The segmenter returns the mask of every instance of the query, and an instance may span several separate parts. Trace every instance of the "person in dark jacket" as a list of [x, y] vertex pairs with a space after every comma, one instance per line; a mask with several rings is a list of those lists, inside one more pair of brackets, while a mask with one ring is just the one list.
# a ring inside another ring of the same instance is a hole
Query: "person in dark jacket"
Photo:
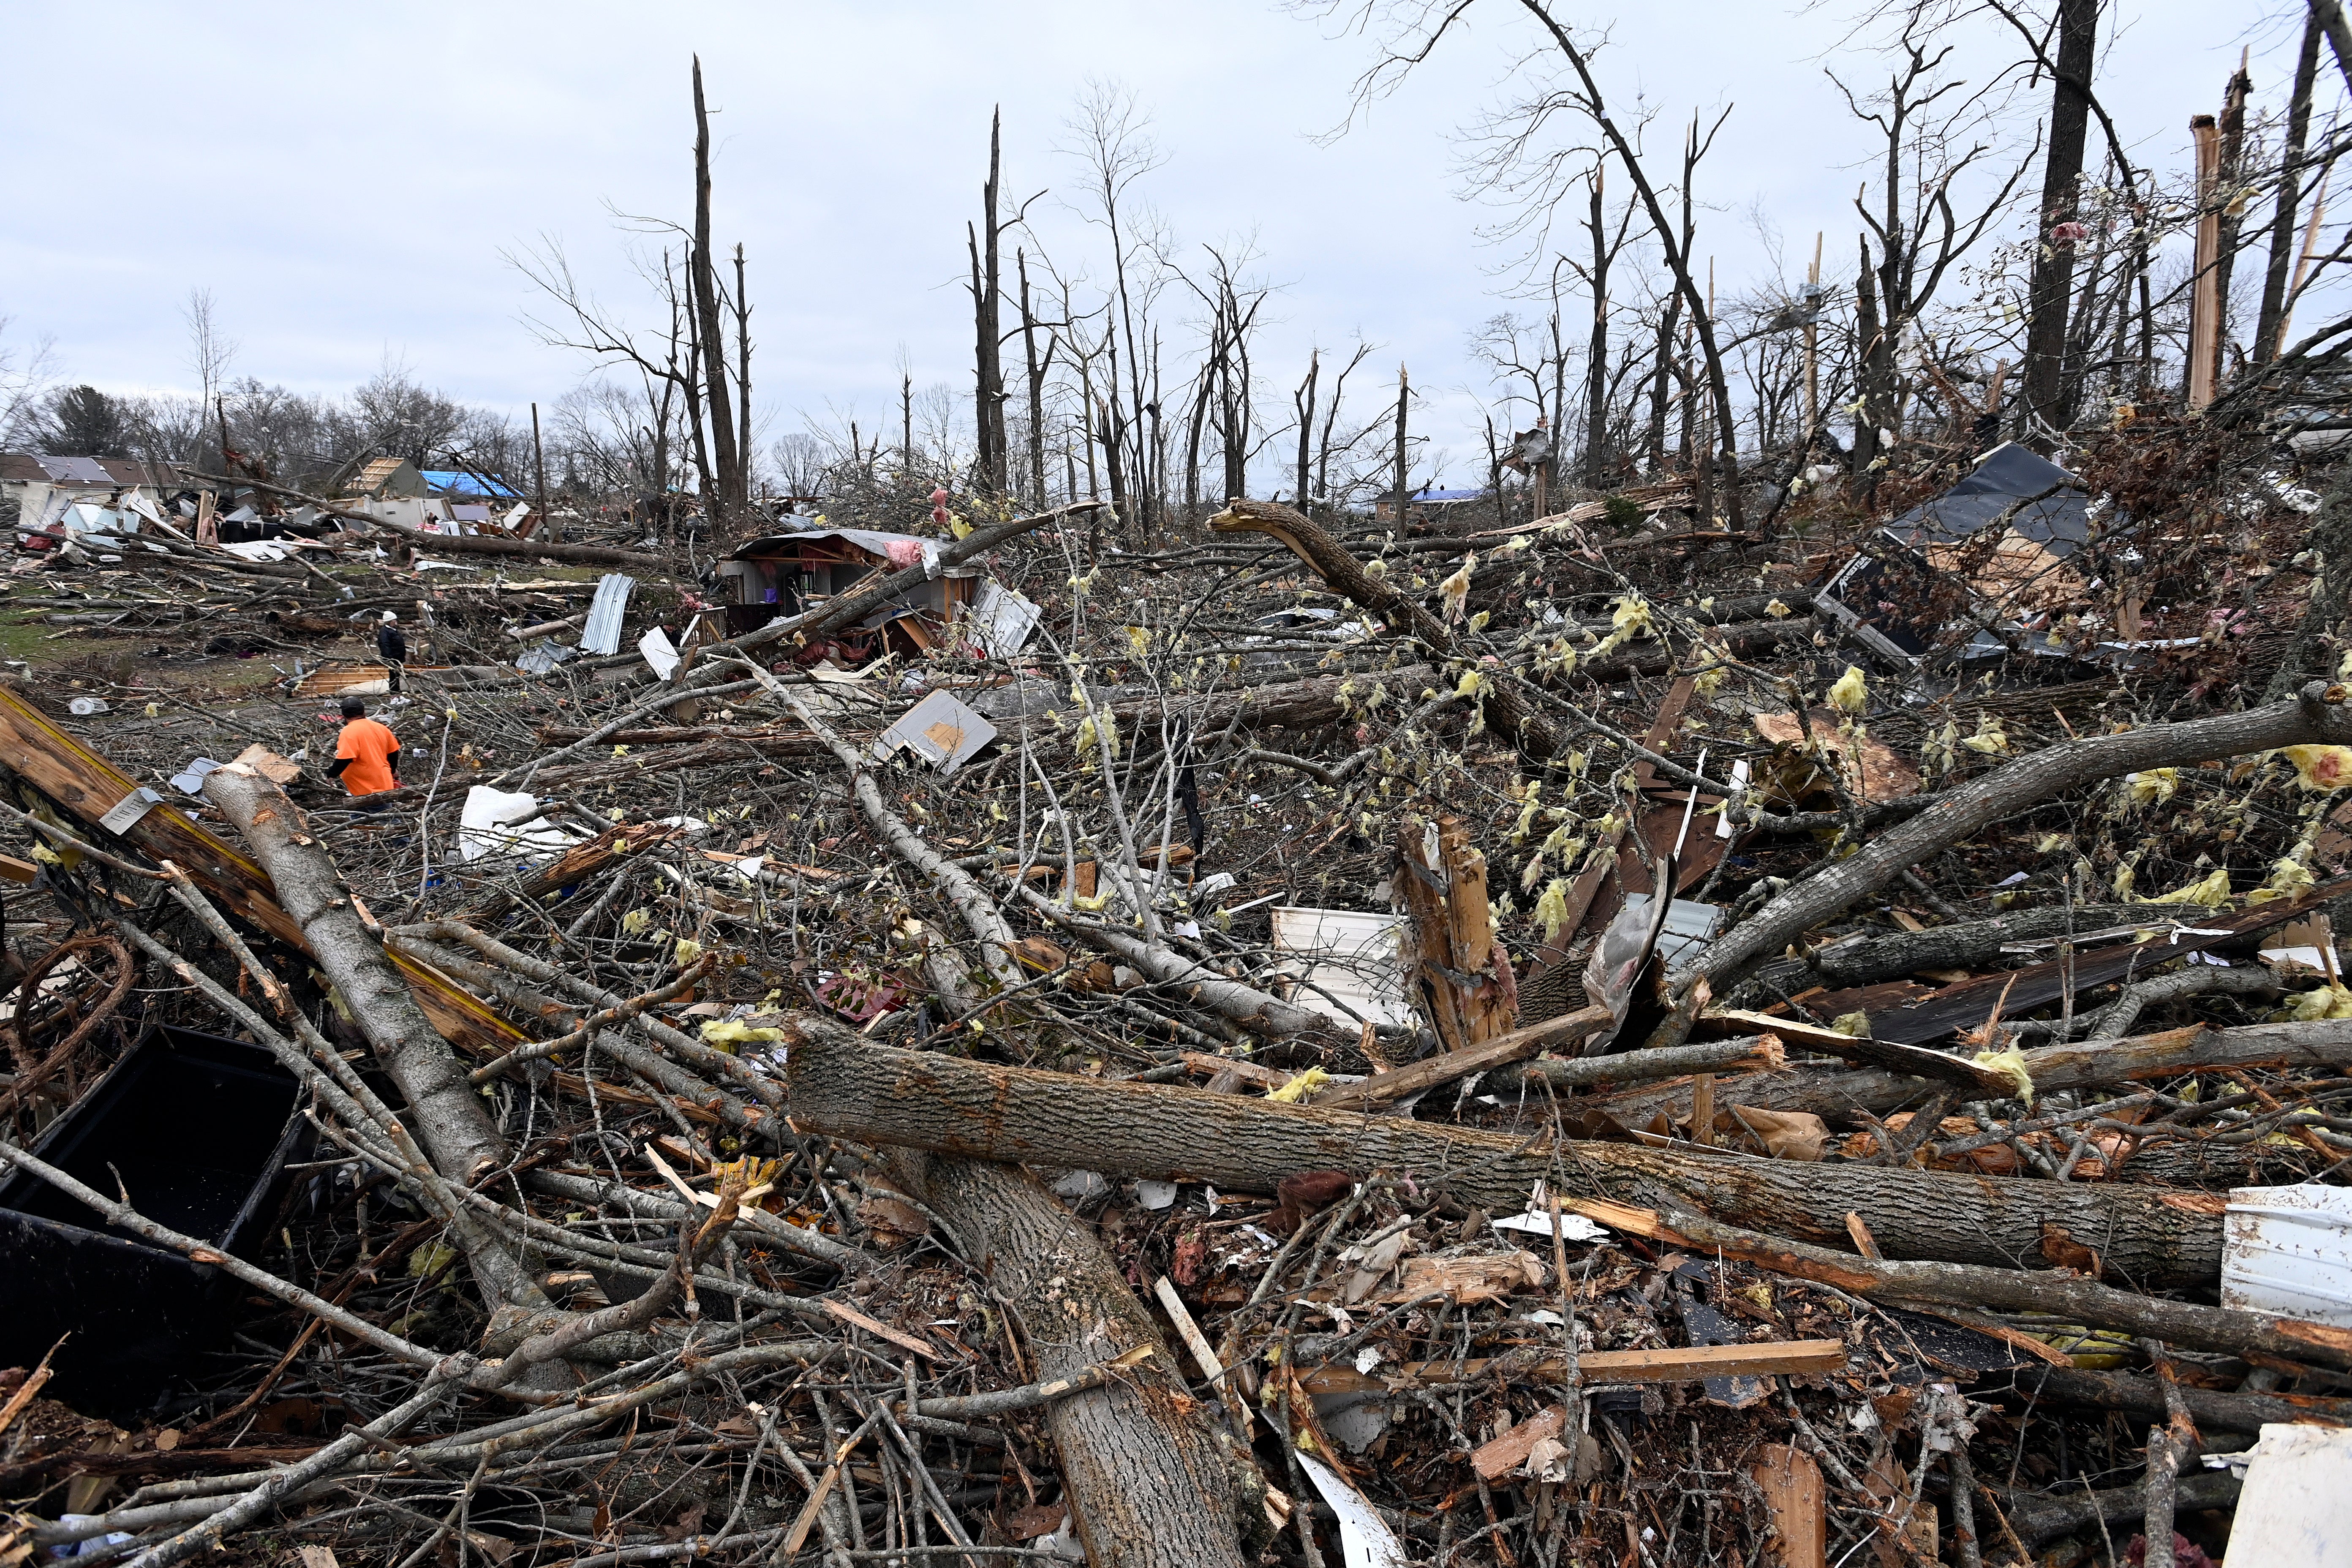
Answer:
[[407, 640], [398, 626], [396, 613], [386, 611], [376, 633], [376, 647], [387, 668], [390, 692], [396, 694], [403, 691], [404, 666], [408, 654]]

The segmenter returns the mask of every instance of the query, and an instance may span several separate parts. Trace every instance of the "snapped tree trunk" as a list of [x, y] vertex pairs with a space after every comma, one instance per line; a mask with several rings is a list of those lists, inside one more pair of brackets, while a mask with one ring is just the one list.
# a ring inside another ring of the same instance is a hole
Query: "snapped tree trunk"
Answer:
[[1152, 1353], [1102, 1386], [1054, 1402], [1046, 1414], [1070, 1510], [1092, 1568], [1240, 1568], [1255, 1558], [1244, 1552], [1236, 1521], [1243, 1507], [1255, 1509], [1246, 1461], [1231, 1454], [1206, 1420], [1213, 1403], [1189, 1395], [1171, 1351], [1097, 1237], [1026, 1172], [981, 1161], [917, 1155], [897, 1162], [901, 1179], [955, 1230], [1020, 1323], [1040, 1381], [1072, 1376], [1142, 1347]]
[[1400, 963], [1413, 977], [1423, 1013], [1432, 1021], [1445, 1051], [1459, 1051], [1510, 1031], [1516, 1024], [1516, 1005], [1507, 961], [1495, 940], [1487, 895], [1486, 866], [1462, 819], [1446, 815], [1431, 823], [1408, 815], [1399, 826], [1396, 874], [1411, 921], [1412, 952], [1400, 954]]
[[2074, 263], [2074, 245], [2051, 243], [2051, 230], [2076, 217], [2091, 101], [2089, 85], [2095, 67], [2098, 0], [2060, 0], [2053, 107], [2034, 263], [2029, 287], [2029, 317], [2024, 352], [2022, 407], [2062, 432], [2071, 422], [2072, 390], [2066, 382], [2065, 350]]
[[975, 311], [975, 405], [976, 452], [973, 471], [973, 486], [983, 494], [1001, 494], [1009, 482], [1002, 357], [1000, 266], [999, 183], [1001, 162], [1001, 111], [992, 111], [988, 176], [983, 185], [983, 215], [979, 230], [967, 224], [971, 289]]
[[709, 440], [716, 494], [705, 498], [714, 531], [722, 535], [748, 500], [727, 374], [728, 357], [719, 311], [711, 247], [709, 133], [698, 55], [694, 60], [692, 77], [696, 128], [695, 162], [696, 208], [693, 247], [689, 266], [709, 420]]
[[2323, 28], [2316, 15], [2308, 15], [2292, 86], [2266, 269], [2251, 358], [2258, 365], [2276, 358], [2285, 308], [2287, 287], [2295, 252], [2298, 207], [2304, 179], [2302, 162], [2305, 149]]
[[1718, 1155], [1608, 1142], [1572, 1142], [1554, 1156], [1517, 1136], [1295, 1106], [1181, 1087], [1096, 1080], [863, 1045], [836, 1027], [805, 1016], [786, 1022], [793, 1121], [801, 1131], [985, 1159], [1092, 1169], [1109, 1174], [1206, 1181], [1223, 1190], [1265, 1193], [1301, 1171], [1390, 1172], [1494, 1214], [1518, 1212], [1538, 1180], [1624, 1202], [1695, 1208], [1720, 1221], [1839, 1247], [1851, 1246], [1845, 1215], [1859, 1213], [1888, 1257], [1954, 1261], [2010, 1269], [2039, 1258], [2044, 1222], [2101, 1239], [2110, 1270], [2150, 1287], [2211, 1283], [2220, 1269], [2221, 1216], [2165, 1203], [2161, 1190]]

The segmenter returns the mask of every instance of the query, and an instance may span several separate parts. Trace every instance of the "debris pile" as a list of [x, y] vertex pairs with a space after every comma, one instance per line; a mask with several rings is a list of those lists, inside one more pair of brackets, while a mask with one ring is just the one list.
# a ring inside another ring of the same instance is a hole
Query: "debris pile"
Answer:
[[[2336, 498], [2315, 514], [2258, 428], [2141, 421], [2056, 466], [2019, 447], [1883, 483], [1875, 506], [1824, 492], [1751, 531], [1717, 525], [1670, 484], [1551, 511], [1394, 519], [1235, 500], [1195, 538], [1115, 548], [1089, 503], [762, 534], [699, 560], [483, 522], [465, 535], [256, 483], [240, 489], [310, 526], [241, 548], [171, 508], [22, 531], [15, 607], [47, 629], [0, 696], [10, 1003], [0, 1149], [0, 1560], [171, 1564], [219, 1545], [328, 1564], [1087, 1561], [1125, 1563], [2064, 1563], [2210, 1552], [2305, 1520], [2352, 1426], [2352, 1007], [2332, 922], [2352, 885], [2352, 754]], [[354, 795], [337, 756], [353, 707], [397, 736], [395, 787]]]

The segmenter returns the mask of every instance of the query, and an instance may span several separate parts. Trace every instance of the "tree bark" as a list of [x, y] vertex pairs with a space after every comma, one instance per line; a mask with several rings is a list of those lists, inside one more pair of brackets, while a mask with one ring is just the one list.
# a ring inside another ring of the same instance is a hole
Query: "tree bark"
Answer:
[[2045, 748], [1952, 791], [1925, 811], [1874, 838], [1855, 854], [1773, 898], [1762, 910], [1709, 945], [1677, 973], [1678, 985], [1706, 975], [1719, 994], [1767, 954], [1777, 953], [1813, 926], [1841, 912], [1916, 864], [2002, 817], [2071, 788], [2128, 771], [2189, 765], [2292, 744], [2352, 742], [2352, 708], [2347, 708], [2347, 688], [2314, 681], [2294, 700], [2201, 720], [2150, 725], [2116, 734], [2089, 737]]
[[727, 355], [716, 288], [711, 247], [709, 133], [698, 55], [693, 60], [692, 85], [696, 128], [694, 245], [689, 265], [704, 375], [715, 494], [705, 498], [715, 536], [722, 537], [748, 500], [727, 379]]
[[[2179, 1028], [2130, 1039], [2048, 1047], [2021, 1053], [2038, 1095], [2171, 1077], [2192, 1071], [2252, 1068], [2259, 1065], [2332, 1071], [2352, 1067], [2352, 1021], [2272, 1024], [2229, 1029]], [[1865, 1110], [1883, 1115], [1916, 1100], [1927, 1087], [1925, 1080], [1904, 1073], [1801, 1064], [1786, 1071], [1749, 1075], [1718, 1087], [1718, 1101], [1768, 1110], [1809, 1110], [1832, 1118]], [[1640, 1125], [1660, 1111], [1672, 1115], [1688, 1107], [1689, 1088], [1675, 1086], [1615, 1095], [1590, 1103], [1629, 1125]]]
[[1283, 1178], [1303, 1171], [1393, 1172], [1493, 1213], [1518, 1212], [1539, 1178], [1622, 1201], [1692, 1205], [1724, 1221], [1847, 1246], [1846, 1214], [1860, 1213], [1887, 1255], [2015, 1268], [2019, 1259], [2039, 1259], [2043, 1222], [2104, 1239], [2109, 1268], [2147, 1286], [2210, 1283], [2219, 1271], [2221, 1217], [2167, 1205], [2158, 1190], [1956, 1175], [1905, 1168], [1806, 1163], [1598, 1142], [1563, 1145], [1564, 1164], [1521, 1137], [1298, 1107], [1180, 1087], [1098, 1081], [864, 1045], [837, 1028], [803, 1016], [787, 1024], [793, 1121], [802, 1131], [986, 1159], [1093, 1169], [1118, 1175], [1208, 1181], [1223, 1191], [1272, 1192]]
[[2090, 110], [2089, 85], [2095, 68], [2099, 0], [2059, 0], [2057, 48], [2044, 185], [2040, 204], [2036, 258], [2029, 287], [2029, 316], [2022, 379], [2022, 405], [2062, 432], [2071, 424], [2070, 390], [2066, 385], [2064, 359], [2074, 259], [2073, 245], [2051, 243], [2051, 230], [2075, 218]]
[[1053, 1403], [1046, 1415], [1071, 1511], [1092, 1568], [1239, 1568], [1255, 1559], [1244, 1552], [1235, 1520], [1240, 1506], [1256, 1507], [1235, 1480], [1244, 1462], [1231, 1457], [1205, 1419], [1213, 1402], [1194, 1400], [1187, 1392], [1171, 1352], [1097, 1237], [1025, 1172], [980, 1161], [918, 1155], [896, 1163], [908, 1187], [955, 1230], [1020, 1323], [1039, 1379], [1066, 1378], [1143, 1347], [1152, 1353], [1104, 1385]]
[[1009, 479], [1002, 359], [999, 199], [1001, 159], [1001, 111], [992, 110], [988, 176], [982, 188], [984, 239], [967, 224], [971, 289], [975, 311], [975, 423], [977, 449], [973, 470], [974, 487], [983, 494], [997, 495], [1008, 488]]
[[[279, 903], [299, 928], [322, 972], [412, 1110], [416, 1135], [437, 1171], [468, 1187], [509, 1161], [510, 1151], [451, 1049], [420, 1006], [407, 981], [384, 950], [376, 922], [364, 913], [333, 861], [307, 831], [301, 814], [286, 794], [244, 757], [207, 775], [204, 792], [237, 829], [271, 880]], [[496, 1303], [543, 1311], [549, 1304], [520, 1262], [480, 1226], [453, 1225], [486, 1294]]]
[[2291, 93], [2269, 253], [2251, 360], [2257, 365], [2271, 362], [2279, 352], [2287, 286], [2295, 254], [2298, 208], [2303, 181], [2302, 160], [2306, 146], [2319, 48], [2324, 32], [2316, 15], [2307, 16]]

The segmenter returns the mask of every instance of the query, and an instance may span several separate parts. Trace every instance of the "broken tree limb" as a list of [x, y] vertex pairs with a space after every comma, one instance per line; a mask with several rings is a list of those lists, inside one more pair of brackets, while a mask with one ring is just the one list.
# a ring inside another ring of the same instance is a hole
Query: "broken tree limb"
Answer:
[[1328, 1031], [1333, 1022], [1325, 1015], [1288, 1002], [1219, 973], [1167, 948], [1148, 943], [1139, 937], [1091, 921], [1075, 920], [1041, 895], [1024, 887], [1017, 893], [1022, 901], [1066, 932], [1123, 961], [1153, 983], [1180, 990], [1189, 1001], [1239, 1026], [1275, 1037], [1290, 1037]]
[[854, 793], [868, 823], [897, 855], [930, 881], [955, 909], [979, 944], [982, 965], [1001, 992], [1020, 986], [1023, 977], [1014, 952], [1019, 940], [997, 906], [970, 873], [924, 843], [909, 826], [886, 804], [873, 777], [871, 758], [845, 742], [794, 694], [785, 699], [804, 727], [818, 738], [850, 773]]
[[[2011, 1527], [2029, 1548], [2038, 1550], [2042, 1543], [2098, 1521], [2112, 1526], [2130, 1526], [2136, 1531], [2147, 1508], [2145, 1485], [2051, 1498], [2012, 1493], [2006, 1512]], [[2178, 1508], [2189, 1511], [2231, 1508], [2237, 1500], [2244, 1482], [2229, 1469], [2199, 1472], [2179, 1481], [2177, 1493]]]
[[[2257, 1025], [2221, 1030], [2198, 1025], [2124, 1040], [2043, 1047], [2021, 1053], [2037, 1094], [2122, 1084], [2196, 1071], [2273, 1066], [2290, 1068], [2337, 1070], [2352, 1066], [2352, 1019]], [[1758, 1109], [1813, 1111], [1827, 1117], [1859, 1111], [1891, 1112], [1919, 1095], [1923, 1081], [1908, 1074], [1874, 1069], [1849, 1070], [1802, 1063], [1781, 1072], [1752, 1075], [1739, 1081], [1732, 1101]], [[1596, 1103], [1622, 1121], [1641, 1121], [1658, 1110], [1675, 1112], [1688, 1105], [1686, 1087], [1659, 1088], [1614, 1096]]]
[[1047, 1415], [1072, 1514], [1090, 1563], [1104, 1568], [1236, 1568], [1245, 1563], [1237, 1527], [1236, 1458], [1226, 1452], [1207, 1423], [1207, 1406], [1189, 1396], [1156, 1327], [1097, 1237], [1027, 1172], [982, 1161], [916, 1156], [899, 1162], [906, 1184], [956, 1231], [1022, 1325], [1037, 1370], [1046, 1381], [1076, 1378], [1139, 1350], [1150, 1350], [1116, 1380], [1053, 1402]]
[[[2269, 1423], [2311, 1422], [2352, 1426], [2352, 1400], [2207, 1389], [2180, 1384], [2176, 1391], [2199, 1426], [2254, 1434]], [[2163, 1394], [2154, 1379], [2119, 1372], [2093, 1372], [2067, 1366], [2040, 1365], [2017, 1371], [2013, 1380], [2019, 1394], [2162, 1420], [2168, 1411]]]
[[[1366, 1111], [1397, 1103], [1439, 1085], [1522, 1060], [1549, 1047], [1572, 1046], [1606, 1025], [1611, 1019], [1606, 1008], [1590, 1007], [1494, 1037], [1465, 1049], [1439, 1053], [1403, 1068], [1325, 1089], [1312, 1103], [1320, 1110]], [[1733, 1051], [1700, 1049], [1711, 1066], [1719, 1058], [1725, 1064], [1754, 1058], [1754, 1041], [1742, 1041]], [[1676, 1067], [1669, 1071], [1705, 1070], [1695, 1067]], [[1584, 1066], [1580, 1061], [1560, 1066]]]
[[[1445, 626], [1406, 593], [1377, 577], [1318, 524], [1290, 507], [1235, 498], [1208, 521], [1212, 531], [1220, 532], [1259, 531], [1278, 540], [1339, 595], [1381, 616], [1394, 632], [1412, 637], [1441, 657], [1458, 653], [1454, 638]], [[1553, 723], [1533, 711], [1516, 689], [1507, 682], [1497, 683], [1483, 697], [1490, 724], [1531, 757], [1549, 757], [1559, 749], [1561, 740]]]
[[[1700, 1042], [1659, 1051], [1640, 1049], [1604, 1057], [1543, 1058], [1527, 1063], [1521, 1074], [1531, 1085], [1538, 1079], [1554, 1090], [1752, 1068], [1773, 1074], [1785, 1065], [1782, 1050], [1771, 1036], [1752, 1036], [1726, 1040]], [[1605, 1009], [1585, 1009], [1554, 1024], [1599, 1013], [1606, 1023]], [[1325, 1107], [1327, 1099], [1318, 1098], [1316, 1105]]]
[[1677, 969], [1679, 987], [1704, 974], [1720, 994], [1760, 961], [1895, 879], [1908, 868], [2008, 816], [2074, 787], [2128, 772], [2183, 766], [2300, 743], [2352, 742], [2352, 688], [2313, 681], [2293, 700], [2207, 719], [2150, 725], [2116, 734], [2091, 736], [2046, 747], [1937, 797], [1936, 804], [1864, 845], [1857, 852], [1782, 892]]
[[2066, 1271], [1922, 1260], [1865, 1259], [1672, 1208], [1652, 1210], [1591, 1199], [1563, 1199], [1564, 1205], [1610, 1226], [1660, 1242], [1743, 1261], [1898, 1305], [1919, 1302], [2057, 1314], [2060, 1321], [2107, 1327], [2186, 1347], [2352, 1368], [2352, 1330], [2136, 1294]]
[[2015, 1268], [2019, 1258], [2038, 1261], [2044, 1222], [2101, 1237], [2110, 1270], [2149, 1286], [2210, 1284], [2218, 1275], [2222, 1229], [2210, 1205], [2171, 1205], [2162, 1189], [1961, 1175], [1899, 1167], [1812, 1163], [1618, 1143], [1572, 1142], [1552, 1151], [1508, 1135], [1282, 1104], [1181, 1087], [1096, 1080], [872, 1046], [830, 1020], [797, 1014], [785, 1020], [793, 1122], [797, 1130], [982, 1158], [1164, 1179], [1208, 1181], [1221, 1189], [1266, 1193], [1301, 1171], [1394, 1172], [1493, 1213], [1517, 1212], [1539, 1178], [1622, 1199], [1648, 1194], [1738, 1223], [1836, 1244], [1847, 1240], [1846, 1214], [1859, 1212], [1887, 1254]]
[[[1580, 1376], [1591, 1383], [1654, 1383], [1698, 1382], [1718, 1377], [1828, 1373], [1845, 1369], [1848, 1352], [1843, 1340], [1747, 1342], [1722, 1345], [1581, 1352], [1577, 1361]], [[1380, 1366], [1364, 1373], [1345, 1363], [1300, 1368], [1299, 1379], [1307, 1391], [1318, 1395], [1386, 1391], [1398, 1385], [1460, 1384], [1480, 1379], [1496, 1360], [1450, 1358]], [[1514, 1377], [1558, 1377], [1565, 1366], [1564, 1358], [1545, 1355], [1530, 1364], [1511, 1363]]]

